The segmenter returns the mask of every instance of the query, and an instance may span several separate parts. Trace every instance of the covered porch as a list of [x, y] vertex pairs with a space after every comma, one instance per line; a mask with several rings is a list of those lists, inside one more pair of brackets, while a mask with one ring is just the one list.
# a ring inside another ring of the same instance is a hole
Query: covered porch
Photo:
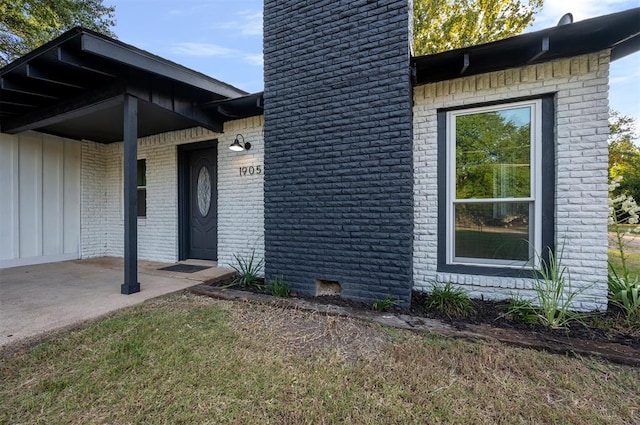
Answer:
[[[261, 97], [246, 96], [244, 91], [131, 46], [82, 28], [75, 28], [0, 70], [0, 133], [20, 135], [30, 131], [61, 137], [69, 141], [90, 141], [105, 145], [122, 141], [123, 149], [122, 175], [123, 265], [120, 281], [122, 294], [131, 294], [141, 291], [138, 275], [138, 213], [140, 195], [137, 176], [138, 138], [180, 130], [195, 128], [205, 129], [213, 133], [222, 133], [225, 120], [241, 118], [247, 110], [261, 109]], [[12, 239], [9, 243], [18, 261], [22, 252], [20, 232], [25, 230], [25, 221], [20, 215], [22, 210], [29, 210], [33, 206], [15, 202], [20, 196], [19, 180], [24, 177], [19, 164], [15, 168], [16, 189], [2, 190], [2, 199], [12, 223], [8, 229]], [[35, 251], [58, 242], [48, 243], [43, 231], [48, 225], [46, 198], [40, 184], [43, 194], [35, 206], [39, 211], [29, 217], [40, 215]], [[78, 203], [77, 197], [68, 201], [62, 187], [60, 198], [52, 200], [57, 210], [67, 211], [65, 203]], [[45, 170], [47, 163], [44, 146], [40, 152], [34, 151], [36, 165]], [[78, 234], [80, 217], [77, 223], [66, 223], [66, 214], [60, 221]], [[59, 234], [55, 237], [68, 245], [71, 238]], [[46, 180], [48, 174], [41, 170], [38, 179]], [[23, 153], [13, 148], [12, 155], [18, 157]], [[64, 174], [65, 170], [56, 170], [56, 174]]]

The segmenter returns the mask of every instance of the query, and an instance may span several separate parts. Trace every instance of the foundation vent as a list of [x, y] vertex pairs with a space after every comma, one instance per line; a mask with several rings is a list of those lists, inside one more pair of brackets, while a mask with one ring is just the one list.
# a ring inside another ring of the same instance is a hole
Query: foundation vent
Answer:
[[337, 281], [326, 280], [316, 279], [316, 289], [315, 296], [342, 296], [342, 289], [340, 283]]

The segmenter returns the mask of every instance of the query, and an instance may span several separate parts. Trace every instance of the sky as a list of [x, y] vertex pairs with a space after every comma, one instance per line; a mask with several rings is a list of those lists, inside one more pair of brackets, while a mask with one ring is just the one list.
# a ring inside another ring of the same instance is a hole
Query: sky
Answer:
[[[252, 93], [263, 90], [262, 45], [262, 0], [104, 0], [104, 4], [116, 6], [115, 16], [117, 23], [115, 32], [120, 40]], [[574, 22], [640, 6], [640, 0], [545, 0], [543, 8], [536, 16], [534, 25], [524, 32], [539, 30], [556, 25], [561, 16], [568, 12], [573, 14]], [[640, 128], [640, 52], [612, 62], [610, 72], [610, 107], [622, 113], [635, 118]]]

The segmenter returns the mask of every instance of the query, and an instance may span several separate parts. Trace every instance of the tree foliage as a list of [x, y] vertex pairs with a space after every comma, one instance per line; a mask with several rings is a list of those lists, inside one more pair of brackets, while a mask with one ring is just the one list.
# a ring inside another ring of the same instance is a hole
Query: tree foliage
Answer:
[[634, 119], [627, 116], [621, 115], [616, 111], [610, 111], [609, 128], [610, 132], [609, 143], [609, 177], [612, 179], [621, 176], [623, 177], [615, 191], [615, 197], [622, 194], [631, 195], [635, 200], [640, 200], [640, 148], [637, 143], [638, 139]]
[[54, 38], [63, 32], [76, 26], [81, 26], [92, 29], [110, 36], [115, 36], [111, 29], [115, 24], [114, 13], [116, 9], [112, 6], [105, 6], [102, 0], [0, 0], [0, 66], [3, 66]]
[[414, 50], [416, 55], [424, 55], [497, 40], [517, 35], [533, 22], [535, 13], [541, 9], [544, 0], [414, 0]]
[[[465, 226], [516, 226], [521, 230], [526, 228], [529, 217], [529, 209], [528, 202], [499, 202], [505, 198], [527, 198], [531, 197], [530, 160], [531, 149], [530, 136], [530, 121], [527, 108], [519, 108], [506, 111], [484, 112], [457, 116], [455, 120], [456, 170], [456, 224]], [[530, 257], [528, 244], [521, 234], [510, 231], [508, 235], [498, 232], [493, 232], [487, 235], [474, 234], [473, 239], [482, 243], [470, 243], [467, 232], [456, 230], [456, 255], [486, 258], [505, 258], [525, 261]], [[494, 202], [473, 203], [463, 202], [467, 199], [490, 199]]]
[[458, 199], [530, 197], [530, 126], [528, 122], [518, 125], [498, 112], [486, 112], [456, 117], [456, 195]]

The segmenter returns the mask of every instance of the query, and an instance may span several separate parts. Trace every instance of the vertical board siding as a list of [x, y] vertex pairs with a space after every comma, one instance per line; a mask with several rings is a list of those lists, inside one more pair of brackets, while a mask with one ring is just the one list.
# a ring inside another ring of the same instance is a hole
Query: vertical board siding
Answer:
[[17, 213], [18, 209], [17, 199], [18, 187], [18, 179], [15, 177], [17, 173], [18, 147], [17, 138], [10, 137], [0, 134], [0, 245], [0, 260], [13, 258], [17, 255], [18, 247], [17, 229], [18, 225]]
[[30, 136], [20, 136], [19, 145], [18, 177], [19, 181], [19, 229], [18, 233], [19, 241], [19, 258], [36, 257], [41, 255], [41, 237], [40, 233], [41, 227], [42, 165], [41, 159], [42, 153], [41, 141], [36, 137]]
[[64, 144], [62, 140], [46, 140], [42, 145], [42, 158], [44, 159], [42, 163], [42, 205], [47, 206], [41, 211], [42, 234], [42, 249], [41, 256], [54, 255], [63, 252], [62, 240], [63, 226], [63, 210], [62, 206], [63, 198], [63, 170]]
[[80, 220], [80, 143], [56, 137], [34, 133], [26, 133], [18, 135], [0, 134], [0, 209], [0, 268], [79, 258]]

